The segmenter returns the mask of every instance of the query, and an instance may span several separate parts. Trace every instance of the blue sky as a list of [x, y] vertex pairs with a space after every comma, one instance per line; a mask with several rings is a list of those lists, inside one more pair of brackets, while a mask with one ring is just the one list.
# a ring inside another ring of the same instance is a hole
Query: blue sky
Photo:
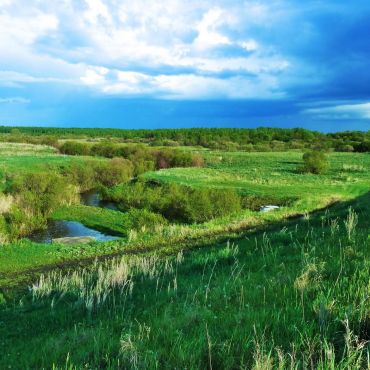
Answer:
[[316, 1], [282, 0], [241, 1], [233, 0], [200, 1], [186, 0], [60, 0], [56, 1], [22, 0], [0, 0], [0, 124], [19, 125], [142, 128], [177, 127], [254, 127], [258, 126], [303, 127], [325, 131], [353, 129], [370, 130], [370, 2], [362, 0], [352, 2], [341, 0]]

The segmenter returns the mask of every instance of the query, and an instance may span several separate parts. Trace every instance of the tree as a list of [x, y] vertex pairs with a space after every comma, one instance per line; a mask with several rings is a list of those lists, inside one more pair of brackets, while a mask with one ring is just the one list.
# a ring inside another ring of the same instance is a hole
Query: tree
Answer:
[[303, 156], [303, 163], [304, 161], [303, 171], [307, 173], [320, 174], [325, 173], [329, 166], [327, 157], [323, 152], [319, 151], [312, 151], [310, 152], [306, 152]]
[[354, 148], [356, 152], [370, 152], [370, 140], [366, 140], [354, 146], [356, 147]]

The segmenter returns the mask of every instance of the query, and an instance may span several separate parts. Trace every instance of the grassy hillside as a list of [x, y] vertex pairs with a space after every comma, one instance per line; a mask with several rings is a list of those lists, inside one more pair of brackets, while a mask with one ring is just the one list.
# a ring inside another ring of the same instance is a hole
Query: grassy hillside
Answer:
[[125, 257], [65, 273], [53, 272], [42, 277], [21, 300], [10, 301], [0, 309], [0, 368], [54, 368], [58, 369], [107, 368], [171, 369], [176, 368], [201, 369], [276, 369], [357, 369], [369, 367], [370, 312], [369, 289], [370, 263], [369, 230], [370, 194], [365, 194], [350, 202], [337, 204], [329, 210], [316, 213], [305, 219], [273, 224], [268, 228], [247, 235], [234, 243], [222, 243], [165, 259], [154, 255], [146, 257]]

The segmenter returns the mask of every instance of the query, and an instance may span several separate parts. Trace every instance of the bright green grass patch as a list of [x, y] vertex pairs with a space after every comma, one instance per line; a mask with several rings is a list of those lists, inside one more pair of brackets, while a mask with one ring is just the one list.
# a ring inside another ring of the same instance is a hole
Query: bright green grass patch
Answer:
[[[303, 206], [309, 206], [317, 202], [323, 204], [325, 199], [349, 199], [365, 193], [370, 189], [370, 155], [366, 154], [340, 153], [333, 153], [329, 155], [330, 167], [328, 173], [320, 175], [304, 174], [299, 172], [298, 168], [302, 165], [302, 153], [293, 152], [263, 153], [228, 152], [209, 152], [206, 156], [207, 168], [175, 168], [152, 172], [142, 175], [147, 179], [152, 179], [167, 182], [176, 182], [184, 185], [223, 188], [232, 188], [246, 195], [289, 197], [300, 198]], [[364, 170], [349, 172], [344, 168], [355, 165]]]
[[116, 235], [124, 235], [128, 233], [127, 226], [128, 216], [124, 213], [117, 211], [102, 208], [79, 205], [74, 205], [72, 206], [68, 206], [62, 207], [53, 213], [52, 218], [55, 220], [60, 220], [75, 221], [83, 223], [85, 226], [104, 232], [112, 233]]

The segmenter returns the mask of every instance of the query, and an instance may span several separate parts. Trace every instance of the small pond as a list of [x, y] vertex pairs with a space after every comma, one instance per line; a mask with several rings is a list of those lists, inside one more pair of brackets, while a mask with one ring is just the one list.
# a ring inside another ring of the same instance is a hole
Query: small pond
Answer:
[[48, 222], [48, 228], [34, 233], [29, 237], [32, 241], [40, 243], [51, 243], [54, 239], [63, 238], [84, 237], [88, 237], [93, 238], [97, 241], [106, 241], [119, 239], [117, 237], [110, 235], [105, 234], [96, 230], [89, 228], [78, 222], [70, 221], [56, 221], [52, 220]]
[[[82, 223], [73, 221], [54, 220], [50, 220], [46, 229], [34, 233], [28, 238], [33, 241], [40, 243], [52, 243], [54, 239], [67, 238], [91, 238], [97, 241], [106, 241], [119, 239], [117, 236], [109, 235], [101, 232], [97, 230], [86, 227]], [[99, 199], [99, 193], [96, 189], [86, 192], [81, 194], [81, 204], [94, 207], [106, 208], [113, 210], [119, 210], [113, 202], [106, 202]]]

